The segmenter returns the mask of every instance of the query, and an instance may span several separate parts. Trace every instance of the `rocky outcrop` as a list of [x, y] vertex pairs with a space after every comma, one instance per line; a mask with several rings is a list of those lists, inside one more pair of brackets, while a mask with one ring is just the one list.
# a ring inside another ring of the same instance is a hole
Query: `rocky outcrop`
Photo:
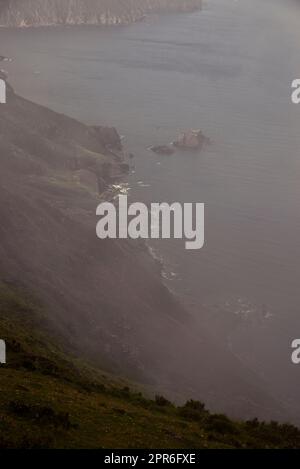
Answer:
[[[35, 105], [17, 96], [7, 81], [5, 73], [0, 70], [0, 79], [6, 81], [7, 104], [1, 109], [0, 120], [0, 151], [2, 148], [1, 172], [11, 171], [24, 174], [41, 175], [55, 179], [53, 172], [57, 175], [57, 171], [62, 171], [65, 177], [70, 180], [79, 178], [87, 188], [99, 193], [103, 192], [115, 177], [119, 177], [125, 163], [122, 148], [121, 139], [116, 129], [103, 126], [87, 126], [75, 120], [53, 112], [41, 106]], [[2, 149], [4, 134], [6, 147]]]
[[5, 26], [17, 26], [17, 27], [62, 24], [96, 24], [109, 25], [126, 24], [140, 20], [148, 13], [154, 11], [190, 11], [201, 7], [202, 0], [2, 0], [0, 3], [0, 25]]
[[201, 130], [190, 130], [180, 134], [177, 140], [172, 143], [174, 144], [168, 145], [161, 145], [153, 146], [149, 148], [152, 151], [157, 154], [166, 155], [171, 155], [175, 152], [175, 148], [186, 150], [200, 150], [203, 148], [204, 144], [209, 143], [209, 139], [203, 134]]
[[121, 138], [115, 127], [95, 126], [93, 128], [97, 137], [101, 143], [102, 144], [104, 144], [107, 149], [110, 150], [112, 149], [121, 151], [122, 149], [122, 143]]
[[0, 54], [0, 62], [10, 62], [13, 60], [10, 58], [5, 56], [1, 56]]
[[190, 130], [188, 131], [183, 133], [179, 135], [178, 139], [172, 144], [178, 148], [188, 150], [201, 150], [203, 146], [207, 141], [207, 139], [203, 134], [201, 130]]
[[151, 151], [157, 154], [166, 155], [172, 155], [175, 151], [173, 147], [169, 145], [156, 145], [158, 146], [154, 146], [150, 147]]

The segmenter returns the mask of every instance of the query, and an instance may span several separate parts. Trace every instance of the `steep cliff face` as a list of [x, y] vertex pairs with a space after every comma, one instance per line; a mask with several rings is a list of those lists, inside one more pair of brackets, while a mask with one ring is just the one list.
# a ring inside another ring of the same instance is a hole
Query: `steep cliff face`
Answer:
[[[119, 172], [120, 160], [106, 151], [108, 132], [88, 126], [19, 97], [7, 83], [7, 103], [0, 106], [0, 282], [21, 287], [35, 296], [45, 308], [46, 315], [58, 335], [82, 358], [86, 357], [107, 370], [113, 370], [120, 375], [140, 380], [172, 394], [205, 400], [213, 409], [222, 409], [236, 416], [289, 419], [278, 403], [261, 391], [263, 387], [258, 378], [243, 367], [229, 351], [220, 348], [182, 307], [162, 284], [157, 264], [138, 240], [98, 240], [95, 231], [97, 220], [95, 210], [105, 193], [99, 194], [97, 179], [106, 180], [104, 168], [109, 164]], [[2, 313], [0, 297], [0, 318]]]
[[202, 0], [4, 0], [0, 1], [0, 25], [5, 26], [18, 26], [16, 27], [61, 24], [101, 24], [105, 25], [124, 24], [140, 20], [147, 12], [164, 10], [169, 11], [190, 11], [201, 7]]

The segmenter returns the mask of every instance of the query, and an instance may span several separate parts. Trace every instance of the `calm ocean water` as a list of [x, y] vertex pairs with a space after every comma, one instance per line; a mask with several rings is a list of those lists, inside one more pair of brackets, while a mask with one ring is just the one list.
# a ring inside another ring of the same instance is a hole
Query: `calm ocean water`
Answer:
[[[290, 339], [300, 336], [300, 107], [291, 103], [291, 81], [300, 76], [300, 2], [289, 0], [206, 0], [203, 11], [191, 14], [154, 16], [139, 24], [116, 28], [78, 27], [17, 30], [0, 30], [0, 53], [14, 57], [14, 62], [8, 65], [11, 81], [22, 95], [89, 123], [115, 125], [126, 138], [127, 147], [136, 155], [136, 172], [130, 178], [133, 198], [146, 202], [161, 201], [202, 202], [206, 203], [206, 246], [199, 252], [185, 252], [183, 241], [159, 241], [153, 245], [164, 257], [171, 286], [193, 312], [197, 315], [245, 361], [266, 377], [270, 387], [277, 386], [278, 392], [287, 393], [287, 387], [281, 382], [289, 380], [291, 396], [299, 378], [289, 365]], [[177, 153], [170, 157], [159, 157], [146, 150], [149, 145], [169, 143], [181, 129], [200, 128], [213, 142], [200, 154]], [[237, 326], [236, 317], [243, 318]]]

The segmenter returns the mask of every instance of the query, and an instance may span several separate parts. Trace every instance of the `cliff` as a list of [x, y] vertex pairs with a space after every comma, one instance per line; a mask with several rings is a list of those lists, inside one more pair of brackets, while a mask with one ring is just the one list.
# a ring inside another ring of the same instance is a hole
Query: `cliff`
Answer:
[[246, 369], [228, 350], [224, 350], [207, 335], [164, 286], [161, 280], [159, 267], [146, 250], [144, 243], [126, 240], [98, 240], [95, 231], [97, 220], [95, 212], [100, 200], [105, 196], [108, 183], [120, 174], [121, 158], [110, 153], [112, 138], [118, 152], [119, 142], [115, 131], [109, 131], [104, 127], [89, 127], [75, 120], [19, 97], [8, 84], [7, 104], [0, 105], [0, 282], [31, 293], [42, 306], [49, 324], [66, 348], [82, 359], [88, 360], [98, 367], [141, 382], [177, 398], [187, 397], [206, 401], [211, 408], [225, 410], [234, 416], [287, 419], [285, 412], [276, 401], [262, 391], [263, 386], [259, 378]]
[[60, 24], [91, 24], [95, 25], [100, 24], [106, 25], [125, 24], [140, 20], [146, 14], [153, 11], [190, 11], [201, 7], [202, 0], [2, 0], [0, 3], [0, 25], [5, 26], [36, 26]]

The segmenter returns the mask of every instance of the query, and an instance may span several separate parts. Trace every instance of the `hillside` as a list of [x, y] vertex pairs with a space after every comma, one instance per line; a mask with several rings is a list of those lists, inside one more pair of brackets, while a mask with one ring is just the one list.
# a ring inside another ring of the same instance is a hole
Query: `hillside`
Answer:
[[232, 421], [222, 414], [213, 414], [207, 411], [202, 403], [195, 401], [188, 401], [178, 408], [160, 395], [153, 400], [143, 397], [137, 387], [92, 367], [63, 349], [44, 315], [44, 311], [25, 290], [2, 283], [0, 287], [0, 337], [6, 337], [8, 349], [8, 364], [0, 367], [0, 388], [1, 392], [0, 413], [0, 448], [184, 448], [300, 448], [300, 431], [290, 425], [267, 424], [253, 420], [245, 422]]
[[90, 361], [94, 366], [139, 383], [180, 402], [188, 398], [205, 401], [208, 407], [235, 417], [273, 419], [292, 422], [292, 418], [280, 404], [265, 392], [262, 380], [246, 368], [228, 350], [224, 349], [203, 330], [162, 283], [160, 272], [161, 266], [151, 257], [145, 244], [138, 241], [118, 240], [98, 240], [95, 233], [97, 219], [95, 213], [98, 202], [112, 196], [111, 183], [122, 177], [124, 166], [120, 144], [115, 130], [102, 127], [90, 127], [21, 98], [8, 86], [8, 102], [0, 108], [0, 218], [0, 281], [25, 289], [36, 298], [43, 307], [49, 324], [64, 346], [80, 359]]
[[0, 3], [0, 25], [9, 26], [32, 26], [62, 24], [103, 24], [107, 25], [118, 24], [125, 24], [140, 20], [147, 13], [153, 11], [189, 11], [201, 7], [202, 0], [2, 0]]

